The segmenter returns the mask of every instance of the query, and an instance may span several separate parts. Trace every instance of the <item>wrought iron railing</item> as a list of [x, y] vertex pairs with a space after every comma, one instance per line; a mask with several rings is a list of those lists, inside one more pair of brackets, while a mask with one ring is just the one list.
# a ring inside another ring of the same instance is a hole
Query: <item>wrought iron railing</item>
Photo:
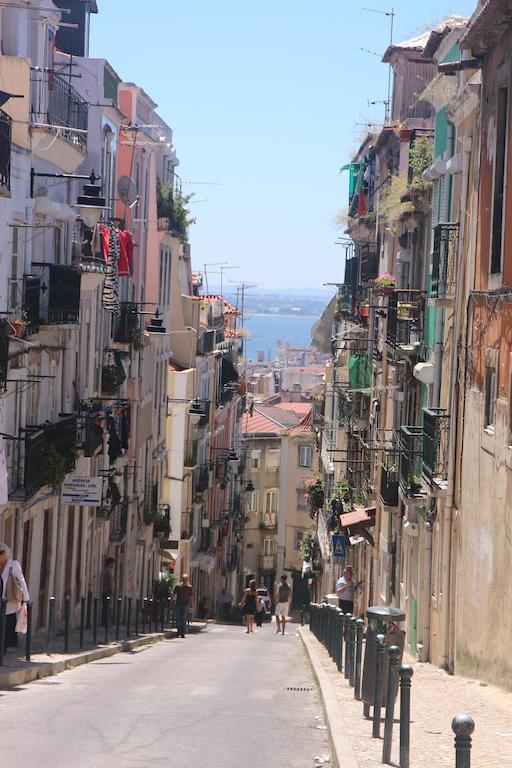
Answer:
[[181, 521], [181, 539], [189, 539], [192, 537], [194, 528], [194, 511], [191, 507], [182, 512]]
[[209, 469], [207, 465], [202, 465], [195, 469], [194, 476], [194, 490], [201, 493], [207, 490], [210, 484], [210, 474]]
[[6, 190], [10, 190], [11, 151], [12, 118], [0, 109], [0, 187]]
[[381, 476], [380, 495], [382, 500], [385, 505], [394, 507], [398, 506], [398, 456], [397, 459], [397, 466], [391, 466], [382, 465]]
[[449, 443], [449, 415], [445, 409], [437, 408], [423, 408], [423, 475], [430, 486], [439, 481], [446, 481], [448, 477]]
[[277, 566], [277, 554], [264, 554], [260, 556], [260, 569], [267, 571], [275, 571]]
[[393, 292], [388, 299], [386, 340], [391, 349], [406, 348], [412, 353], [421, 349], [424, 336], [424, 319], [425, 295], [423, 291], [407, 290], [400, 289]]
[[379, 256], [378, 247], [376, 242], [370, 242], [366, 243], [360, 242], [356, 244], [356, 253], [358, 253], [360, 261], [360, 279], [362, 284], [367, 283], [375, 279], [379, 273]]
[[63, 265], [45, 264], [37, 262], [32, 264], [32, 271], [30, 275], [25, 275], [23, 281], [23, 307], [24, 317], [28, 322], [27, 333], [36, 332], [41, 325], [77, 324], [79, 320], [81, 275], [76, 269]]
[[157, 482], [146, 484], [144, 498], [144, 522], [147, 526], [157, 521], [159, 516], [158, 501], [158, 483]]
[[422, 427], [416, 426], [402, 426], [396, 436], [396, 442], [399, 449], [400, 459], [399, 482], [400, 488], [405, 497], [414, 497], [421, 493], [422, 462], [423, 444], [423, 431]]
[[119, 317], [114, 317], [113, 324], [113, 341], [119, 343], [135, 343], [141, 338], [141, 334], [139, 308], [137, 304], [132, 302], [121, 302], [120, 307], [120, 313]]
[[32, 72], [31, 93], [31, 108], [32, 118], [35, 123], [41, 125], [50, 125], [61, 129], [59, 135], [86, 152], [87, 144], [88, 114], [88, 104], [79, 94], [64, 78], [57, 74], [42, 72]]
[[197, 440], [192, 439], [188, 439], [186, 443], [185, 462], [185, 466], [190, 468], [195, 467], [197, 463], [198, 451], [198, 444]]
[[440, 223], [434, 227], [432, 262], [432, 281], [431, 294], [434, 299], [454, 299], [456, 276], [457, 253], [459, 230], [459, 223]]
[[123, 501], [115, 506], [110, 517], [110, 542], [122, 543], [127, 534], [128, 506], [128, 501]]
[[65, 460], [65, 469], [67, 473], [74, 469], [77, 456], [77, 419], [76, 415], [71, 415], [66, 417], [59, 421], [51, 424], [45, 425], [43, 428], [45, 432], [47, 445], [52, 445]]

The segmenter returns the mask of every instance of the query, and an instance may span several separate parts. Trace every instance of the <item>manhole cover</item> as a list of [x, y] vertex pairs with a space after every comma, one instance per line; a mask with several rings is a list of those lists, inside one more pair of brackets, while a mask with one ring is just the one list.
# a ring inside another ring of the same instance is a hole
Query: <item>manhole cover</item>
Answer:
[[59, 681], [49, 680], [37, 680], [33, 682], [35, 683], [33, 684], [50, 686], [59, 685], [60, 683]]
[[287, 687], [286, 689], [287, 691], [296, 692], [310, 692], [314, 689], [311, 687]]

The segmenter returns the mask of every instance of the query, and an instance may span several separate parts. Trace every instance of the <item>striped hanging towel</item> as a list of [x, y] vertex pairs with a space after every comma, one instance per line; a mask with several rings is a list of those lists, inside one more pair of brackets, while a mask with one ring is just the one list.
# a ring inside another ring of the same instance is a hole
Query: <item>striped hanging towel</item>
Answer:
[[109, 245], [107, 263], [106, 275], [103, 287], [102, 303], [105, 310], [113, 313], [119, 316], [120, 312], [118, 285], [118, 262], [120, 249], [119, 244], [119, 235], [117, 229], [112, 226], [109, 233]]

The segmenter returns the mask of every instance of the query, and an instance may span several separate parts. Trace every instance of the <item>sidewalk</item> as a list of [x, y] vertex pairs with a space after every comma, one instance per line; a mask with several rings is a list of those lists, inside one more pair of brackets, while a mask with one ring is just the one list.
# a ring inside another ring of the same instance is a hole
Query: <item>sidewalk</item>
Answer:
[[[512, 742], [512, 694], [479, 681], [458, 676], [451, 676], [436, 667], [407, 658], [405, 662], [413, 666], [411, 701], [411, 735], [410, 768], [452, 768], [456, 765], [451, 722], [456, 714], [469, 714], [475, 722], [471, 760], [473, 768], [498, 768], [511, 764]], [[363, 704], [353, 699], [353, 691], [348, 682], [337, 670], [327, 652], [306, 626], [298, 630], [322, 690], [327, 719], [339, 766], [346, 768], [376, 768], [381, 765], [382, 739], [372, 739], [372, 722], [363, 718]], [[392, 761], [398, 766], [399, 703], [397, 699], [393, 738]], [[335, 731], [343, 729], [343, 735], [348, 741], [347, 748], [355, 761], [346, 750], [337, 748]]]
[[[10, 648], [4, 656], [4, 664], [0, 669], [0, 689], [26, 684], [34, 680], [54, 675], [66, 670], [122, 652], [130, 652], [142, 646], [153, 644], [162, 640], [176, 638], [177, 634], [175, 629], [164, 629], [164, 632], [157, 632], [133, 635], [133, 630], [130, 638], [126, 639], [126, 626], [121, 626], [119, 643], [115, 641], [115, 628], [108, 633], [112, 640], [107, 644], [102, 644], [101, 640], [104, 636], [104, 629], [98, 629], [98, 644], [94, 646], [92, 630], [87, 630], [84, 635], [84, 650], [79, 650], [79, 631], [73, 631], [70, 636], [70, 651], [64, 654], [64, 638], [61, 633], [54, 639], [52, 655], [47, 655], [46, 638], [42, 635], [32, 638], [31, 663], [25, 661], [25, 647], [24, 636], [19, 636], [21, 645], [16, 649]], [[207, 628], [207, 622], [190, 622], [189, 633], [197, 633]]]

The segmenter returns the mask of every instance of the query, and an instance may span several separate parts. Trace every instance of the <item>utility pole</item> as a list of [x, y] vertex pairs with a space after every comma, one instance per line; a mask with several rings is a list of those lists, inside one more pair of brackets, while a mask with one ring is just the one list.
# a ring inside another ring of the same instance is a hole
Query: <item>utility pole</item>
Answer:
[[[378, 9], [370, 8], [362, 8], [362, 10], [383, 15], [390, 19], [390, 33], [389, 46], [393, 45], [394, 24], [394, 20], [396, 13], [392, 7], [390, 11], [382, 11]], [[388, 73], [388, 83], [387, 100], [385, 116], [385, 122], [387, 122], [390, 116], [391, 96], [391, 81], [392, 71], [391, 64], [389, 64]], [[367, 52], [374, 53], [372, 50]], [[377, 101], [372, 103], [378, 103]]]

